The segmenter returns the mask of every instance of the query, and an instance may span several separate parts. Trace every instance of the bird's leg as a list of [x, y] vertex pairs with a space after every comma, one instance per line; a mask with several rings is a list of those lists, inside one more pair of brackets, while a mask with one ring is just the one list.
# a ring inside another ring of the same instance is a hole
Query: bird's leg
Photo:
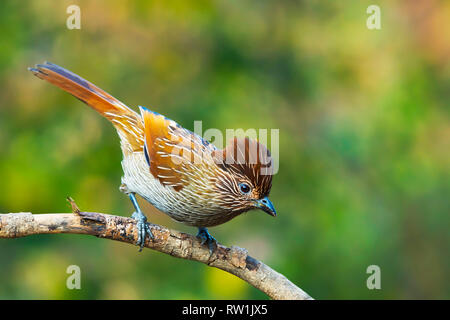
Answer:
[[139, 252], [141, 251], [145, 244], [145, 240], [147, 235], [151, 238], [149, 239], [154, 239], [154, 237], [149, 226], [149, 224], [146, 217], [142, 212], [139, 206], [134, 193], [130, 193], [129, 196], [131, 200], [136, 211], [132, 214], [132, 218], [134, 218], [137, 222], [138, 235], [138, 239], [136, 244], [140, 246]]
[[207, 228], [201, 227], [199, 227], [198, 230], [196, 237], [201, 239], [201, 243], [202, 245], [207, 244], [210, 250], [210, 252], [211, 254], [214, 248], [214, 244], [215, 246], [217, 241], [208, 231]]

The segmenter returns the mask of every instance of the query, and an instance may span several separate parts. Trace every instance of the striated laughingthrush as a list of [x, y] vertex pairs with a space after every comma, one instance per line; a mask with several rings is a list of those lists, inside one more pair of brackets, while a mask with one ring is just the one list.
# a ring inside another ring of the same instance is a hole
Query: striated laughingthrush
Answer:
[[198, 135], [182, 127], [174, 121], [140, 106], [140, 115], [101, 89], [62, 67], [47, 62], [28, 69], [35, 75], [63, 89], [96, 110], [113, 124], [119, 134], [123, 156], [122, 166], [124, 173], [120, 190], [129, 195], [136, 211], [131, 216], [137, 220], [138, 238], [137, 244], [141, 250], [145, 243], [146, 235], [153, 238], [149, 225], [137, 202], [135, 194], [140, 195], [158, 209], [177, 221], [199, 229], [197, 236], [211, 247], [215, 240], [208, 232], [207, 227], [215, 226], [226, 222], [242, 213], [252, 209], [258, 208], [276, 217], [275, 209], [268, 197], [272, 183], [272, 161], [270, 153], [264, 145], [255, 140], [247, 138], [233, 138], [225, 149], [220, 150]]

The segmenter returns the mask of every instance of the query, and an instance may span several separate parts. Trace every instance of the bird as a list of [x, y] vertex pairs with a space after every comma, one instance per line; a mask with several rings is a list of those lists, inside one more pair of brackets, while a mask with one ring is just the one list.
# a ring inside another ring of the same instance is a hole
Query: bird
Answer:
[[58, 87], [74, 96], [95, 110], [112, 123], [118, 133], [123, 158], [121, 162], [123, 173], [119, 190], [129, 196], [135, 210], [131, 216], [136, 220], [137, 234], [137, 245], [141, 251], [147, 240], [154, 240], [150, 225], [136, 198], [138, 195], [177, 222], [198, 228], [197, 238], [212, 251], [218, 241], [209, 233], [208, 228], [222, 224], [251, 209], [259, 209], [275, 217], [277, 214], [269, 195], [272, 185], [273, 167], [271, 153], [264, 144], [248, 137], [235, 137], [228, 142], [225, 148], [219, 149], [213, 144], [168, 118], [143, 106], [139, 106], [139, 114], [106, 92], [79, 76], [55, 64], [46, 62], [27, 69], [36, 76]]

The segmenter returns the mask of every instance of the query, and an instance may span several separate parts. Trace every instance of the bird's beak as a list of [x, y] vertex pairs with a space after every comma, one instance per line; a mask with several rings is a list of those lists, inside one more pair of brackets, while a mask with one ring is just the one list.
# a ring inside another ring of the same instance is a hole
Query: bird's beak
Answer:
[[272, 203], [268, 198], [269, 197], [264, 197], [264, 198], [257, 200], [256, 203], [257, 207], [270, 215], [274, 217], [276, 217], [276, 211]]

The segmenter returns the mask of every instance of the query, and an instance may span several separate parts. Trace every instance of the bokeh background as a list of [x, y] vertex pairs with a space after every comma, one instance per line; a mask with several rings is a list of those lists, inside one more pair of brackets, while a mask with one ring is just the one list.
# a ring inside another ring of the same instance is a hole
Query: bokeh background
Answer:
[[[280, 169], [274, 180], [271, 196], [280, 216], [274, 219], [260, 211], [252, 211], [210, 231], [224, 244], [246, 247], [252, 256], [261, 259], [318, 299], [361, 299], [450, 298], [449, 280], [450, 146], [449, 104], [450, 98], [450, 2], [433, 0], [413, 1], [249, 1], [245, 0], [187, 1], [4, 1], [0, 5], [0, 213], [27, 211], [35, 213], [70, 212], [65, 197], [73, 196], [82, 209], [124, 215], [132, 214], [131, 202], [118, 190], [121, 174], [119, 141], [111, 124], [70, 95], [34, 77], [26, 68], [47, 60], [74, 71], [134, 108], [141, 104], [172, 118], [192, 131], [194, 120], [203, 120], [203, 128], [255, 128], [280, 129]], [[234, 276], [195, 262], [180, 260], [149, 250], [139, 253], [136, 247], [111, 241], [76, 235], [45, 235], [0, 241], [0, 299], [266, 299], [265, 295]], [[197, 230], [180, 225], [145, 203], [144, 209], [151, 221], [193, 234]], [[82, 290], [66, 289], [66, 267], [73, 264], [81, 266]], [[81, 30], [66, 29], [67, 7], [73, 3], [81, 7]], [[373, 3], [381, 7], [381, 30], [368, 30], [366, 8]], [[373, 264], [381, 267], [381, 290], [366, 289], [367, 267]]]

